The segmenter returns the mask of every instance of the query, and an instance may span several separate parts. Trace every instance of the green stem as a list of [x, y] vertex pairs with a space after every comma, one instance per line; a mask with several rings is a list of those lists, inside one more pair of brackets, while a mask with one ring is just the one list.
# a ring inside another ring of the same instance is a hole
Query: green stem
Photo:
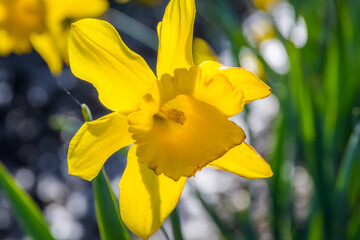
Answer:
[[196, 187], [192, 185], [192, 188], [196, 196], [201, 203], [204, 208], [210, 216], [216, 225], [217, 225], [223, 236], [223, 239], [227, 240], [234, 239], [233, 232], [227, 225], [223, 224], [223, 222], [215, 211], [213, 207], [208, 204], [202, 196], [200, 192], [196, 189]]
[[[97, 219], [99, 229], [102, 240], [109, 240], [116, 239], [129, 240], [131, 239], [127, 229], [121, 218], [118, 202], [113, 192], [108, 178], [104, 168], [102, 168], [97, 177], [92, 180], [92, 184], [94, 197], [94, 201]], [[85, 122], [92, 121], [92, 115], [90, 110], [85, 103], [81, 105], [82, 112]]]
[[160, 228], [166, 240], [170, 240], [170, 239], [168, 234], [163, 226], [160, 227]]
[[81, 104], [82, 113], [84, 118], [85, 123], [86, 122], [91, 121], [93, 120], [92, 115], [90, 110], [86, 104]]
[[177, 208], [175, 208], [170, 215], [171, 222], [173, 231], [174, 237], [175, 240], [183, 240], [183, 238], [181, 230], [181, 224], [179, 216], [177, 210]]

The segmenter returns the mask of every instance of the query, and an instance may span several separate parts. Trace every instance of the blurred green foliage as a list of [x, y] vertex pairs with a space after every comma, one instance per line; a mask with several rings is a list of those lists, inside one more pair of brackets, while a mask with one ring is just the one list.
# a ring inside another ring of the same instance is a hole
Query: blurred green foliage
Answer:
[[[360, 23], [359, 1], [344, 0], [324, 1], [305, 1], [293, 0], [289, 2], [293, 4], [297, 16], [303, 16], [307, 24], [308, 40], [304, 47], [298, 48], [278, 32], [277, 36], [285, 47], [289, 58], [290, 68], [288, 74], [280, 75], [273, 71], [260, 54], [259, 49], [248, 44], [240, 28], [241, 20], [235, 12], [231, 11], [231, 1], [212, 0], [208, 1], [200, 0], [198, 6], [199, 14], [223, 31], [231, 42], [233, 56], [236, 61], [241, 47], [245, 45], [256, 52], [267, 70], [268, 82], [280, 103], [280, 112], [278, 116], [278, 124], [274, 130], [274, 139], [275, 145], [270, 160], [274, 173], [270, 183], [272, 199], [271, 219], [274, 239], [360, 239], [359, 211], [360, 203], [360, 144], [359, 140], [360, 116], [359, 112], [360, 90]], [[304, 224], [297, 224], [293, 211], [293, 205], [296, 200], [290, 182], [292, 178], [291, 171], [287, 171], [288, 164], [304, 166], [312, 177], [315, 187], [310, 214]], [[296, 152], [289, 157], [288, 150], [292, 148]], [[267, 14], [274, 24], [273, 15]]]
[[12, 176], [3, 165], [0, 161], [0, 186], [2, 191], [7, 198], [12, 211], [16, 219], [26, 234], [33, 239], [44, 240], [54, 240], [53, 236], [52, 236], [43, 216], [40, 209], [27, 193], [19, 186]]

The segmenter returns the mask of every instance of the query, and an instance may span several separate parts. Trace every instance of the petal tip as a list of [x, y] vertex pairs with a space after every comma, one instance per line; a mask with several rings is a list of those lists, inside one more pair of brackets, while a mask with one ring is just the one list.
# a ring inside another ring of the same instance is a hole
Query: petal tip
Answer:
[[84, 18], [82, 19], [81, 19], [72, 23], [71, 22], [71, 27], [72, 29], [76, 29], [80, 27], [79, 25], [83, 25], [90, 21], [94, 21], [93, 20], [97, 21], [101, 21], [101, 20], [90, 18]]
[[269, 163], [268, 164], [264, 159], [264, 161], [266, 164], [266, 166], [264, 166], [263, 171], [262, 177], [261, 175], [259, 178], [269, 178], [273, 176], [274, 174]]
[[270, 166], [269, 169], [267, 177], [269, 178], [273, 176], [274, 174]]
[[73, 170], [69, 170], [71, 169], [69, 167], [68, 174], [71, 175], [76, 176], [82, 178], [84, 180], [89, 181], [93, 181], [91, 180], [95, 177], [90, 177], [82, 174]]
[[271, 95], [272, 91], [272, 90], [269, 86], [268, 91], [268, 93], [266, 94], [264, 98], [269, 97]]

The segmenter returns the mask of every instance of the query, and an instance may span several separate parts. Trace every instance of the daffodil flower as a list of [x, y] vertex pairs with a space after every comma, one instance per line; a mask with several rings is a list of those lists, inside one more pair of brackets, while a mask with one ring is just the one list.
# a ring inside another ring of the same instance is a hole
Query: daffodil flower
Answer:
[[48, 65], [53, 74], [58, 74], [62, 69], [62, 65], [63, 61], [68, 62], [67, 49], [67, 38], [71, 20], [87, 17], [96, 17], [105, 12], [108, 7], [108, 2], [105, 0], [0, 0], [0, 56], [5, 56], [11, 53], [21, 54], [30, 52], [34, 48], [42, 57]]
[[254, 5], [259, 9], [261, 10], [270, 11], [273, 6], [279, 2], [281, 1], [278, 0], [253, 0]]
[[244, 141], [245, 137], [243, 130], [228, 118], [242, 111], [244, 104], [257, 99], [267, 97], [271, 91], [269, 87], [250, 72], [240, 68], [230, 68], [213, 61], [206, 61], [197, 66], [193, 64], [192, 49], [195, 8], [194, 0], [171, 0], [166, 8], [163, 20], [158, 26], [159, 46], [156, 77], [142, 57], [128, 49], [114, 28], [108, 22], [92, 19], [84, 19], [73, 24], [69, 37], [69, 56], [71, 69], [76, 76], [93, 84], [98, 91], [100, 101], [113, 112], [94, 121], [85, 123], [76, 134], [69, 145], [68, 160], [69, 173], [90, 181], [96, 177], [106, 160], [115, 152], [125, 146], [133, 144], [128, 153], [127, 165], [119, 184], [120, 192], [119, 198], [121, 215], [128, 228], [139, 237], [146, 239], [159, 229], [166, 218], [175, 207], [181, 195], [186, 179], [205, 167], [210, 167], [228, 171], [247, 178], [263, 178], [272, 176], [271, 168], [251, 146]]

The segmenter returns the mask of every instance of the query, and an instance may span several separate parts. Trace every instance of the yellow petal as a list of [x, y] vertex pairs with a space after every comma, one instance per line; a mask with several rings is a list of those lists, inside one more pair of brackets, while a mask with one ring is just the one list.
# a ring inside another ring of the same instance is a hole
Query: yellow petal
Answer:
[[269, 164], [257, 153], [253, 147], [245, 142], [233, 148], [220, 158], [210, 163], [208, 166], [216, 169], [228, 171], [243, 177], [251, 179], [262, 178], [267, 178], [273, 176], [273, 173]]
[[133, 141], [128, 131], [128, 126], [126, 116], [118, 112], [114, 112], [94, 121], [85, 123], [78, 131], [71, 141], [69, 146], [68, 155], [68, 162], [69, 174], [75, 175], [89, 181], [96, 177], [106, 160], [116, 151], [125, 146], [130, 145]]
[[201, 68], [197, 66], [193, 66], [189, 70], [183, 69], [176, 69], [174, 72], [174, 78], [167, 74], [163, 75], [160, 83], [159, 81], [160, 96], [162, 96], [161, 103], [159, 104], [164, 104], [179, 95], [186, 95], [215, 107], [220, 111], [229, 117], [238, 114], [242, 109], [244, 105], [244, 95], [241, 89], [234, 85], [221, 73], [219, 73], [206, 77], [201, 73]]
[[227, 77], [232, 84], [236, 86], [242, 90], [244, 94], [244, 98], [245, 104], [254, 100], [264, 98], [270, 95], [272, 89], [268, 86], [261, 80], [252, 73], [244, 69], [240, 68], [235, 68], [227, 67], [216, 62], [212, 61], [205, 61], [200, 66], [202, 70], [204, 76], [211, 76], [215, 74], [220, 73]]
[[2, 29], [0, 29], [0, 56], [5, 56], [9, 54], [12, 50], [14, 44], [7, 31]]
[[193, 65], [192, 52], [193, 30], [196, 9], [195, 8], [195, 0], [171, 0], [166, 8], [162, 23], [159, 23], [158, 27], [159, 45], [157, 65], [157, 75], [159, 80], [163, 74], [167, 73], [173, 76], [173, 71], [178, 68], [188, 68]]
[[32, 47], [30, 42], [28, 38], [13, 38], [14, 43], [12, 51], [16, 54], [19, 55], [29, 53], [32, 51]]
[[44, 31], [44, 23], [45, 9], [43, 5], [41, 0], [17, 0], [15, 1], [6, 1], [9, 8], [8, 17], [8, 21], [5, 26], [9, 31], [11, 35], [19, 37], [24, 37], [28, 38], [30, 33]]
[[136, 147], [135, 145], [130, 148], [128, 155], [127, 165], [119, 184], [120, 192], [119, 199], [121, 216], [126, 226], [136, 235], [143, 239], [147, 239], [160, 228], [162, 224], [167, 217], [173, 210], [177, 204], [181, 195], [186, 179], [187, 178], [180, 178], [177, 182], [163, 175], [157, 175], [144, 164], [139, 164], [136, 154]]
[[243, 108], [244, 104], [244, 95], [243, 91], [235, 86], [223, 75], [223, 74], [219, 73], [207, 78], [202, 77], [203, 84], [198, 84], [192, 95], [196, 99], [210, 104], [218, 109], [228, 117], [233, 116], [241, 112]]
[[2, 2], [0, 2], [0, 24], [2, 24], [6, 19], [8, 15], [8, 12], [7, 5], [9, 5]]
[[68, 46], [67, 42], [71, 23], [76, 20], [87, 17], [97, 17], [104, 13], [108, 9], [109, 5], [108, 1], [104, 0], [63, 0], [59, 1], [49, 0], [44, 0], [46, 6], [47, 14], [46, 23], [47, 21], [48, 30], [51, 34], [56, 40], [57, 47], [60, 55], [65, 63], [69, 65], [68, 54]]
[[34, 48], [41, 56], [45, 61], [49, 67], [49, 68], [53, 74], [58, 74], [61, 72], [63, 64], [62, 63], [62, 59], [61, 54], [55, 43], [56, 43], [55, 39], [52, 38], [48, 32], [45, 32], [41, 34], [32, 34], [30, 38], [32, 44]]
[[242, 129], [234, 123], [228, 120], [227, 116], [211, 105], [184, 95], [180, 95], [162, 107], [161, 111], [155, 115], [142, 111], [132, 113], [128, 117], [130, 127], [129, 129], [138, 148], [137, 153], [140, 162], [145, 163], [158, 174], [164, 173], [167, 176], [175, 180], [183, 176], [189, 177], [194, 175], [197, 171], [204, 167], [212, 161], [220, 157], [233, 147], [240, 144], [245, 139], [245, 135]]
[[253, 0], [254, 3], [256, 7], [260, 9], [261, 10], [270, 11], [273, 6], [279, 1], [277, 0]]
[[193, 54], [194, 62], [197, 66], [198, 65], [207, 60], [217, 61], [217, 57], [214, 51], [208, 43], [204, 40], [200, 38], [194, 38], [193, 45]]
[[47, 9], [48, 13], [48, 18], [53, 19], [62, 20], [69, 19], [91, 17], [97, 17], [104, 13], [108, 9], [109, 5], [108, 0], [63, 0], [59, 1], [49, 0], [43, 0], [46, 4]]
[[245, 49], [241, 51], [239, 57], [240, 64], [242, 67], [243, 68], [248, 70], [252, 72], [262, 80], [265, 82], [266, 82], [266, 74], [265, 69], [263, 65], [257, 56], [250, 50]]
[[99, 100], [108, 108], [115, 111], [131, 111], [137, 109], [138, 103], [145, 92], [156, 80], [156, 78], [144, 60], [138, 55], [130, 50], [123, 42], [113, 26], [104, 21], [92, 19], [83, 19], [73, 24], [70, 32], [69, 41], [69, 57], [71, 70], [76, 76], [93, 84], [99, 92]]

